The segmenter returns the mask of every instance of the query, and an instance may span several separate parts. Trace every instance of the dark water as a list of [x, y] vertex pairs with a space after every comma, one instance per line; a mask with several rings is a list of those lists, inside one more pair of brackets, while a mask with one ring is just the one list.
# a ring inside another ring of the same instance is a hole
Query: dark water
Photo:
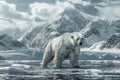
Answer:
[[40, 60], [4, 60], [0, 61], [0, 80], [120, 80], [120, 61], [118, 60], [81, 60], [79, 61], [80, 69], [73, 69], [70, 64], [66, 60], [63, 64], [63, 68], [61, 69], [52, 69], [53, 64], [49, 64], [49, 69], [41, 69], [40, 66]]

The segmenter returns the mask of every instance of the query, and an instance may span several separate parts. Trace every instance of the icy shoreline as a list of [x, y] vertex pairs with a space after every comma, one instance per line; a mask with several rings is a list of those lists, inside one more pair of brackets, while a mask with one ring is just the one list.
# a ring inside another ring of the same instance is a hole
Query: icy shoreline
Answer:
[[[12, 50], [4, 51], [0, 51], [0, 60], [41, 60], [44, 53], [44, 50], [40, 49], [36, 49], [32, 48], [30, 49], [24, 49]], [[96, 50], [98, 49], [91, 50], [88, 48], [82, 48], [80, 53], [79, 58], [81, 60], [120, 60], [120, 50], [113, 49], [101, 50]]]
[[52, 63], [48, 65], [48, 69], [41, 69], [40, 66], [41, 61], [42, 57], [44, 51], [37, 49], [22, 49], [18, 50], [14, 50], [4, 51], [0, 51], [0, 56], [1, 56], [6, 59], [9, 59], [7, 60], [0, 60], [0, 80], [55, 80], [59, 79], [64, 80], [101, 80], [120, 80], [120, 61], [120, 56], [119, 51], [105, 50], [97, 50], [81, 49], [81, 52], [79, 57], [80, 59], [79, 61], [80, 69], [73, 69], [69, 63], [68, 59], [63, 62], [63, 68], [61, 69], [52, 69], [53, 64]]
[[61, 69], [52, 69], [52, 64], [49, 64], [49, 68], [47, 69], [41, 69], [40, 66], [40, 60], [4, 60], [0, 61], [0, 74], [1, 80], [54, 80], [58, 79], [65, 80], [96, 80], [107, 80], [105, 79], [114, 80], [119, 80], [120, 78], [120, 71], [119, 73], [120, 67], [120, 61], [118, 60], [81, 60], [80, 59], [79, 64], [81, 67], [80, 69], [75, 69], [71, 68], [69, 63], [66, 60], [63, 64], [63, 68]]

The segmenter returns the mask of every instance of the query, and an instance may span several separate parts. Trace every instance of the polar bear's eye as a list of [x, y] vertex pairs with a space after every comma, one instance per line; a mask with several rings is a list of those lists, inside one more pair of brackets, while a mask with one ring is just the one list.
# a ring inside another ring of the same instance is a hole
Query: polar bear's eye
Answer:
[[85, 40], [83, 39], [85, 38], [81, 38], [81, 41]]
[[77, 41], [81, 39], [79, 38], [77, 38]]

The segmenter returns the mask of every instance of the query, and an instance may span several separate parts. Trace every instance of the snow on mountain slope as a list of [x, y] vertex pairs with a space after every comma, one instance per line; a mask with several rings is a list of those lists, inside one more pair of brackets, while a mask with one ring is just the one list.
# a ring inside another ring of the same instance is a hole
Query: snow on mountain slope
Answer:
[[117, 33], [112, 35], [111, 34], [110, 38], [109, 38], [104, 42], [101, 44], [100, 49], [107, 48], [116, 48], [120, 49], [120, 33]]
[[116, 26], [116, 33], [111, 34], [111, 36], [99, 47], [102, 48], [116, 48], [120, 49], [120, 20], [117, 20], [113, 22], [112, 25], [112, 26]]
[[[38, 10], [40, 14], [38, 14], [38, 12], [33, 13], [34, 15], [43, 20], [43, 22], [47, 22], [45, 24], [41, 25], [39, 25], [32, 30], [26, 35], [23, 37], [22, 42], [26, 43], [29, 47], [35, 47], [44, 48], [48, 42], [50, 40], [56, 36], [58, 36], [66, 32], [68, 32], [81, 31], [79, 32], [87, 37], [87, 47], [91, 47], [91, 49], [96, 47], [98, 48], [103, 45], [103, 42], [107, 40], [111, 35], [119, 32], [120, 31], [118, 28], [120, 24], [119, 23], [119, 14], [118, 16], [119, 11], [119, 9], [114, 6], [119, 6], [120, 1], [116, 0], [117, 1], [111, 0], [98, 0], [100, 1], [92, 0], [57, 0], [53, 5], [46, 3], [45, 4], [41, 3], [35, 3], [31, 4], [31, 7], [36, 7], [31, 9], [33, 10], [33, 11], [38, 9]], [[110, 10], [114, 10], [113, 9], [118, 12], [113, 13], [113, 16], [112, 14], [107, 15], [108, 13], [112, 13], [111, 12]], [[42, 8], [38, 8], [37, 5], [44, 5], [44, 7]], [[43, 10], [46, 9], [46, 14], [42, 14], [41, 11], [45, 11]], [[51, 11], [55, 12], [54, 13], [53, 15]]]
[[28, 32], [26, 31], [29, 31], [33, 26], [30, 24], [28, 24], [29, 22], [28, 23], [23, 21], [24, 22], [20, 21], [15, 20], [17, 21], [13, 21], [9, 19], [5, 19], [1, 18], [1, 15], [0, 17], [0, 35], [5, 34], [13, 38], [14, 39], [19, 39], [20, 38]]
[[[66, 32], [70, 32], [79, 31], [88, 23], [88, 20], [87, 20], [82, 16], [78, 10], [74, 9], [67, 9], [61, 14], [59, 14], [59, 18], [58, 16], [55, 21], [47, 23], [48, 24], [43, 25], [43, 27], [39, 27], [39, 30], [38, 27], [35, 27], [35, 29], [32, 29], [34, 30], [29, 33], [32, 35], [27, 35], [24, 37], [29, 37], [33, 35], [32, 41], [32, 44], [29, 45], [32, 47], [37, 47], [44, 48], [48, 42], [50, 40], [54, 37], [62, 34]], [[24, 40], [22, 41], [28, 42], [26, 39], [26, 41]], [[37, 35], [34, 36], [34, 34], [35, 34]], [[37, 30], [39, 31], [36, 31]]]
[[27, 44], [31, 43], [34, 38], [38, 33], [39, 35], [39, 33], [43, 27], [44, 25], [39, 26], [41, 25], [38, 26], [32, 29], [28, 32], [27, 31], [27, 35], [26, 33], [23, 37], [22, 36], [20, 41], [22, 42], [22, 43], [27, 45]]
[[0, 36], [0, 50], [9, 50], [14, 49], [27, 47], [25, 45], [20, 42], [16, 40], [13, 40], [12, 37], [10, 37], [5, 34], [1, 35]]
[[[120, 2], [119, 0], [54, 0], [48, 1], [50, 0], [43, 1], [45, 0], [40, 0], [38, 1], [28, 1], [26, 6], [30, 8], [29, 12], [25, 12], [26, 18], [30, 18], [23, 21], [23, 19], [20, 23], [20, 21], [12, 20], [5, 18], [7, 20], [5, 20], [2, 18], [0, 18], [1, 26], [4, 25], [4, 26], [1, 28], [4, 29], [4, 27], [9, 27], [8, 25], [13, 26], [12, 28], [8, 28], [8, 29], [0, 31], [0, 34], [7, 34], [11, 33], [13, 39], [20, 38], [22, 43], [29, 47], [35, 47], [44, 48], [48, 42], [50, 40], [56, 36], [58, 36], [66, 32], [71, 32], [80, 31], [80, 33], [87, 37], [87, 43], [86, 47], [90, 47], [92, 49], [99, 48], [119, 48], [119, 39], [118, 37], [117, 41], [113, 40], [113, 36], [115, 40], [116, 38], [115, 36], [120, 37], [116, 35], [120, 32], [119, 26], [120, 24], [120, 15], [119, 17], [120, 9], [119, 11], [120, 4], [119, 6]], [[17, 11], [17, 8], [14, 9], [22, 15], [20, 11]], [[113, 43], [111, 43], [111, 38], [112, 40]], [[12, 5], [8, 3], [6, 3], [9, 5]], [[24, 2], [19, 1], [22, 3]], [[4, 24], [9, 24], [7, 25]], [[17, 29], [16, 27], [17, 25]], [[26, 31], [25, 29], [26, 27]]]
[[[15, 27], [15, 23], [11, 21], [7, 20], [1, 20], [1, 17], [0, 20], [0, 34], [6, 34], [10, 36], [15, 38], [19, 38], [21, 36], [18, 36], [20, 33], [21, 32], [19, 28]], [[8, 27], [8, 25], [9, 25], [9, 26]]]
[[[97, 43], [97, 42], [101, 44], [100, 42], [102, 41], [106, 41], [108, 39], [111, 41], [109, 38], [112, 34], [120, 32], [119, 31], [119, 27], [120, 23], [119, 25], [119, 19], [110, 19], [98, 18], [96, 19], [92, 20], [94, 21], [89, 22], [85, 28], [80, 31], [80, 33], [84, 35], [87, 39], [86, 38], [87, 42], [87, 46], [90, 47], [91, 45], [93, 49], [94, 46], [94, 48], [98, 46], [100, 47], [99, 44], [94, 44]], [[115, 39], [114, 37], [113, 41]], [[119, 38], [118, 41], [119, 43]], [[111, 45], [112, 47], [112, 44]]]

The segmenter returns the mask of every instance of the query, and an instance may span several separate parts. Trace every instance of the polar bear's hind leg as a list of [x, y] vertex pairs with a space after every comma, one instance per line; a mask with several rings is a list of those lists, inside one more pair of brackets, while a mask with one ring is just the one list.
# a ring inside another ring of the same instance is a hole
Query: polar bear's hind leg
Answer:
[[52, 61], [53, 57], [53, 56], [48, 54], [51, 52], [48, 51], [44, 53], [43, 59], [41, 65], [42, 68], [46, 68], [49, 62]]

